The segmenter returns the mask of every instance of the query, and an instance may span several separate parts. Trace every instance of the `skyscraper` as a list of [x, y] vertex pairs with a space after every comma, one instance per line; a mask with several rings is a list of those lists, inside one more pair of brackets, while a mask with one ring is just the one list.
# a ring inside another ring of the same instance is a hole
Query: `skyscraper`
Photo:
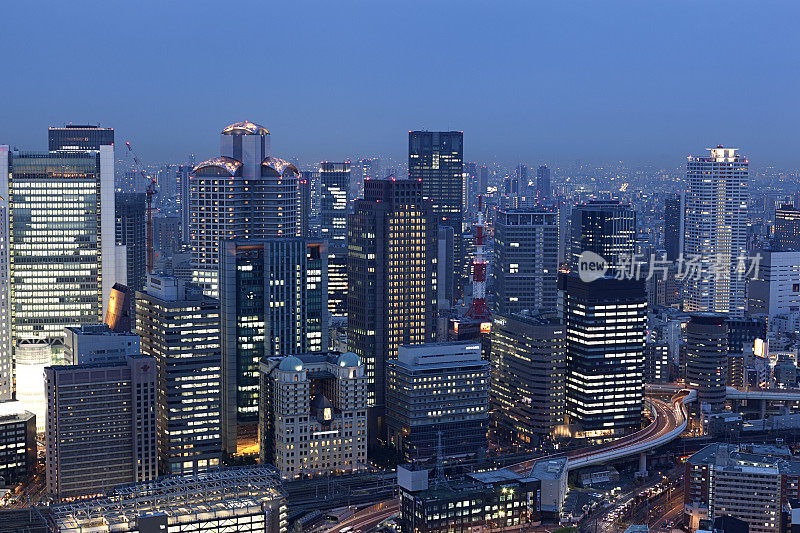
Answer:
[[431, 200], [434, 223], [438, 226], [451, 226], [454, 231], [454, 261], [456, 276], [454, 286], [454, 295], [448, 299], [453, 303], [462, 296], [465, 281], [462, 274], [466, 263], [463, 220], [463, 132], [450, 131], [446, 132], [410, 131], [409, 136], [409, 179], [422, 182], [422, 193], [424, 198]]
[[687, 346], [686, 381], [687, 386], [696, 389], [698, 394], [698, 406], [711, 412], [720, 412], [725, 408], [728, 373], [727, 369], [728, 337], [728, 327], [725, 314], [705, 312], [692, 313], [689, 323], [686, 327]]
[[747, 256], [748, 160], [734, 148], [719, 147], [708, 149], [709, 154], [704, 156], [689, 156], [687, 164], [687, 180], [690, 188], [686, 196], [684, 255], [697, 264], [697, 275], [688, 276], [685, 280], [686, 294], [684, 309], [692, 312], [703, 311], [728, 313], [734, 316], [743, 316], [745, 309], [745, 286], [744, 273], [738, 272], [738, 260]]
[[644, 349], [646, 336], [647, 305], [643, 280], [633, 279], [618, 280], [610, 275], [587, 283], [573, 273], [561, 276], [560, 282], [563, 293], [563, 318], [566, 329], [566, 354], [567, 366], [566, 389], [566, 406], [568, 423], [577, 424], [586, 437], [601, 437], [639, 428], [642, 414]]
[[192, 258], [195, 269], [194, 281], [200, 284], [209, 295], [217, 296], [217, 267], [219, 260], [220, 242], [225, 239], [248, 237], [255, 238], [270, 238], [293, 237], [300, 235], [300, 202], [298, 184], [299, 173], [295, 166], [286, 161], [270, 155], [270, 133], [262, 126], [246, 121], [229, 125], [221, 133], [221, 156], [204, 162], [195, 167], [190, 178], [190, 239]]
[[47, 367], [44, 371], [47, 395], [46, 452], [46, 476], [48, 492], [58, 498], [70, 498], [98, 494], [119, 485], [155, 479], [158, 475], [156, 433], [156, 365], [152, 357], [137, 355], [118, 362], [78, 365], [59, 365]]
[[355, 201], [354, 211], [348, 218], [348, 290], [347, 303], [348, 327], [348, 346], [365, 364], [370, 405], [382, 406], [385, 402], [384, 387], [386, 361], [396, 358], [398, 345], [431, 342], [435, 334], [436, 290], [435, 274], [436, 244], [436, 230], [431, 222], [430, 201], [423, 199], [423, 184], [416, 180], [387, 179], [365, 181], [365, 198]]
[[220, 430], [221, 420], [220, 392], [221, 368], [219, 301], [203, 295], [201, 288], [177, 279], [158, 276], [149, 276], [147, 285], [136, 296], [137, 332], [141, 338], [141, 354], [152, 356], [156, 362], [157, 374], [157, 395], [159, 470], [160, 474], [188, 474], [219, 466], [222, 451]]
[[223, 448], [226, 453], [252, 454], [257, 452], [256, 434], [258, 418], [258, 364], [262, 358], [327, 350], [328, 311], [327, 260], [327, 241], [293, 237], [281, 239], [240, 239], [223, 241], [220, 265], [220, 292], [222, 331], [222, 386]]
[[[114, 150], [110, 140], [113, 130], [85, 127], [86, 133], [80, 133], [83, 144], [61, 137], [62, 129], [51, 129], [51, 143], [57, 152], [10, 152], [7, 145], [0, 146], [0, 208], [3, 216], [0, 256], [1, 275], [2, 295], [0, 302], [8, 306], [0, 312], [0, 343], [11, 342], [0, 350], [0, 395], [9, 388], [2, 377], [10, 366], [6, 358], [13, 352], [16, 363], [18, 397], [27, 409], [37, 414], [37, 425], [44, 422], [44, 391], [42, 377], [42, 367], [50, 362], [51, 345], [62, 343], [64, 327], [96, 323], [102, 319], [116, 275], [117, 250], [115, 245], [114, 170]], [[6, 334], [10, 318], [10, 339]]]
[[594, 200], [587, 203], [575, 206], [572, 211], [571, 230], [571, 257], [570, 261], [573, 271], [577, 268], [578, 260], [582, 252], [587, 251], [593, 252], [604, 258], [609, 266], [621, 266], [626, 259], [632, 258], [635, 251], [636, 214], [630, 205], [616, 201]]
[[494, 258], [492, 265], [494, 282], [493, 287], [495, 305], [498, 312], [505, 316], [524, 310], [544, 309], [555, 310], [557, 303], [558, 251], [558, 228], [557, 211], [548, 208], [539, 207], [529, 209], [497, 210], [494, 227]]
[[97, 151], [101, 145], [110, 146], [114, 144], [114, 130], [111, 128], [101, 128], [98, 126], [87, 125], [69, 124], [62, 128], [58, 127], [50, 127], [48, 130], [48, 150], [50, 152], [67, 150], [72, 151], [84, 151], [88, 150]]
[[328, 310], [331, 317], [347, 317], [347, 296], [348, 290], [347, 267], [347, 246], [342, 244], [328, 246], [327, 276], [328, 296]]
[[538, 445], [541, 439], [551, 439], [557, 426], [564, 423], [565, 405], [565, 375], [566, 371], [565, 346], [565, 328], [556, 315], [528, 313], [494, 317], [491, 334], [491, 409], [493, 416], [493, 425], [508, 441], [525, 446]]
[[489, 416], [489, 362], [482, 359], [480, 344], [472, 342], [442, 342], [413, 346], [399, 346], [397, 359], [388, 361], [386, 392], [388, 437], [392, 446], [400, 452], [406, 461], [435, 457], [440, 435], [442, 452], [445, 457], [466, 454], [475, 454], [485, 447]]
[[784, 205], [775, 211], [775, 226], [774, 231], [773, 246], [776, 250], [783, 251], [800, 251], [800, 209], [789, 205]]
[[311, 207], [312, 199], [312, 183], [306, 172], [301, 172], [298, 184], [300, 213], [299, 217], [300, 223], [300, 236], [305, 238], [310, 235], [310, 219], [312, 211]]
[[676, 261], [683, 251], [685, 198], [683, 194], [676, 194], [665, 198], [664, 221], [664, 246], [667, 253], [666, 258], [670, 261]]
[[126, 276], [125, 285], [134, 290], [142, 290], [145, 282], [147, 266], [146, 213], [146, 195], [142, 193], [115, 193], [115, 240], [117, 245], [125, 246], [126, 264]]
[[347, 230], [346, 226], [351, 172], [350, 167], [350, 162], [320, 162], [319, 172], [321, 188], [320, 235], [331, 243], [345, 243], [347, 235]]
[[550, 168], [546, 165], [540, 165], [537, 170], [536, 191], [538, 199], [546, 199], [552, 196], [550, 174]]

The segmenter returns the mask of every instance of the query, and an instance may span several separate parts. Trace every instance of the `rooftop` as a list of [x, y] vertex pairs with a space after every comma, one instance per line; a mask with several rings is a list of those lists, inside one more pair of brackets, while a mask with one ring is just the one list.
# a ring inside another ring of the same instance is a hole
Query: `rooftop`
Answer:
[[264, 127], [249, 121], [243, 121], [231, 124], [222, 130], [221, 134], [226, 135], [239, 135], [243, 134], [264, 135], [270, 135], [269, 131]]

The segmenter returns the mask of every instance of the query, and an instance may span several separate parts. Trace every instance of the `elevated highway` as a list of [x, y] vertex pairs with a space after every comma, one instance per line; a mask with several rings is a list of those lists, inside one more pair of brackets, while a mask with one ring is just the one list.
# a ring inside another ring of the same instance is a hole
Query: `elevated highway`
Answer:
[[668, 443], [677, 438], [686, 428], [688, 420], [687, 404], [696, 400], [696, 391], [681, 390], [667, 402], [653, 398], [646, 398], [646, 404], [652, 416], [651, 424], [641, 430], [606, 444], [578, 449], [564, 454], [558, 454], [523, 462], [509, 467], [513, 471], [520, 474], [528, 474], [536, 462], [561, 457], [567, 457], [567, 470], [585, 467], [644, 453]]

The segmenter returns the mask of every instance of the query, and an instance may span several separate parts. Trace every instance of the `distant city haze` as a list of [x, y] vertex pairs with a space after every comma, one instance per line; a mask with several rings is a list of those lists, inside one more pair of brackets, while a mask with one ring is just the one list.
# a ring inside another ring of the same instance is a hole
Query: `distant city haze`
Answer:
[[17, 1], [5, 11], [0, 43], [5, 61], [1, 85], [0, 142], [26, 150], [46, 150], [42, 130], [71, 121], [114, 127], [119, 141], [131, 140], [145, 161], [183, 161], [193, 152], [199, 161], [217, 154], [217, 132], [232, 122], [248, 119], [265, 125], [275, 136], [274, 152], [309, 163], [357, 155], [384, 154], [405, 161], [408, 130], [464, 131], [464, 161], [497, 161], [510, 165], [520, 161], [627, 161], [680, 166], [688, 155], [718, 143], [743, 149], [754, 165], [797, 166], [800, 162], [800, 54], [800, 36], [794, 23], [800, 16], [800, 4], [791, 2], [549, 2], [346, 2], [236, 3], [201, 1], [190, 3], [148, 1], [114, 4], [98, 1], [37, 4]]

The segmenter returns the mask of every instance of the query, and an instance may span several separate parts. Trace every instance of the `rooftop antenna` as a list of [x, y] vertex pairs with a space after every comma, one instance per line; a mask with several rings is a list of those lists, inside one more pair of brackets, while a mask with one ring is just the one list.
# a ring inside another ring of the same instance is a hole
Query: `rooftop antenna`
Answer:
[[447, 479], [444, 473], [443, 464], [442, 439], [442, 433], [440, 429], [437, 434], [436, 466], [436, 472], [434, 480], [434, 486], [438, 489], [445, 488], [450, 489]]

